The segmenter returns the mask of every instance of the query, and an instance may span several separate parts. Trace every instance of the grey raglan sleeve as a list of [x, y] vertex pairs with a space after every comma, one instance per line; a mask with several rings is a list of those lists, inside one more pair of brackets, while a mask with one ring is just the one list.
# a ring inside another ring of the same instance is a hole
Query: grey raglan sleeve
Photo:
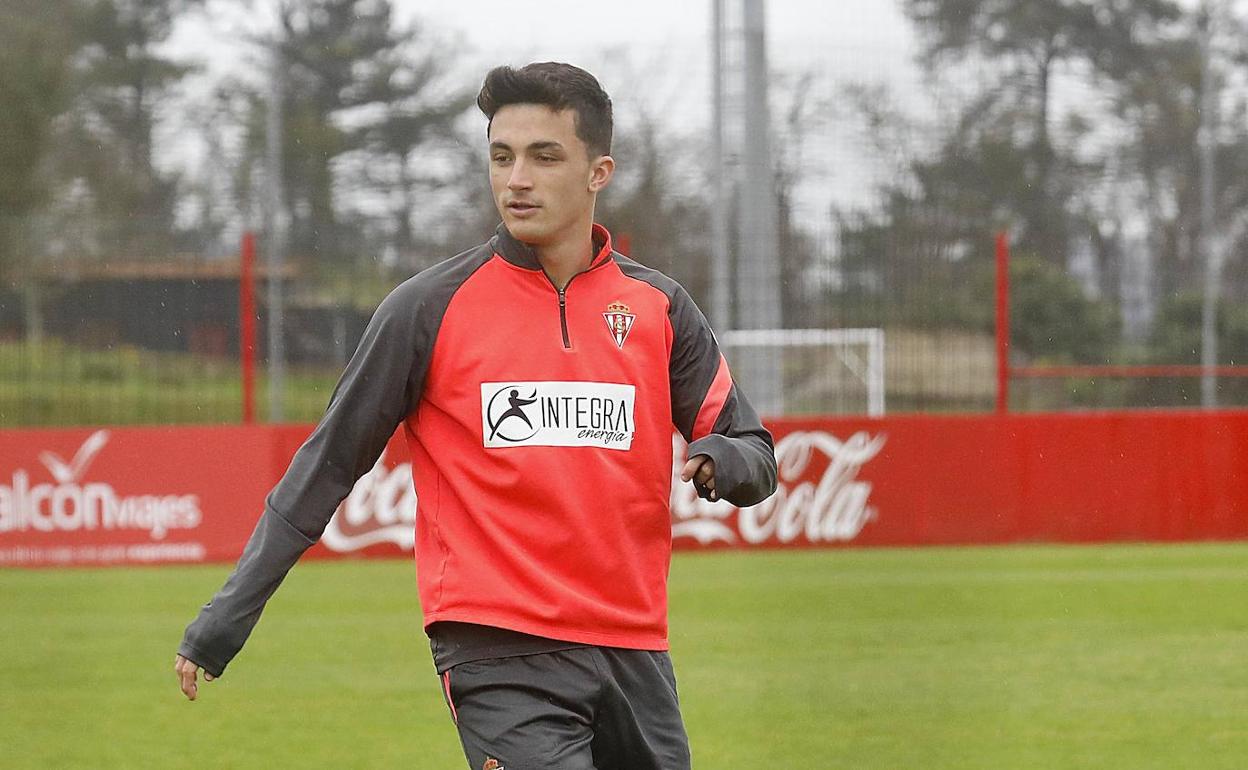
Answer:
[[397, 427], [417, 401], [427, 363], [429, 342], [418, 326], [420, 298], [409, 281], [392, 292], [377, 309], [332, 395], [329, 406], [309, 438], [297, 452], [285, 474], [267, 498], [264, 510], [231, 576], [187, 628], [178, 653], [219, 677], [249, 636], [267, 602], [300, 556], [319, 539], [333, 514], [359, 478], [373, 466]]
[[[669, 316], [674, 334], [669, 370], [674, 424], [689, 443], [688, 456], [704, 454], [714, 461], [716, 491], [719, 497], [737, 506], [754, 505], [770, 495], [776, 490], [777, 470], [772, 436], [763, 426], [758, 415], [732, 379], [707, 320], [683, 288], [678, 288], [670, 298]], [[710, 491], [698, 485], [698, 495], [708, 499]]]

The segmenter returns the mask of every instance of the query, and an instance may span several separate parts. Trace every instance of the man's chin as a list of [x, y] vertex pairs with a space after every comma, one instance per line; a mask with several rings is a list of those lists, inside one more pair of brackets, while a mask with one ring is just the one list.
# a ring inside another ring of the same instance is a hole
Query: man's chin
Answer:
[[530, 245], [542, 245], [549, 240], [548, 228], [544, 227], [537, 223], [512, 217], [504, 219], [508, 230], [515, 239]]

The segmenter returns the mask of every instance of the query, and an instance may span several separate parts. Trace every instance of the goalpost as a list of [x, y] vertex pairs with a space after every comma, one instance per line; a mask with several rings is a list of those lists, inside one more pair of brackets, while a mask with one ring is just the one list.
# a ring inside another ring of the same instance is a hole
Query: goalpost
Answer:
[[[854, 329], [760, 329], [725, 331], [718, 339], [731, 365], [735, 356], [749, 349], [770, 348], [780, 353], [782, 414], [850, 412], [863, 412], [872, 417], [884, 416], [885, 410], [884, 370], [885, 336], [882, 328], [858, 328]], [[750, 383], [743, 382], [746, 392], [750, 393]]]

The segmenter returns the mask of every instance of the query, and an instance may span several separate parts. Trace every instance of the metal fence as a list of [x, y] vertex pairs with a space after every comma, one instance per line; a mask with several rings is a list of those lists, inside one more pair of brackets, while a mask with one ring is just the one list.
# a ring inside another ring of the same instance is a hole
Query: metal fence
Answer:
[[[940, 18], [954, 3], [900, 2], [886, 10], [906, 27], [905, 44], [845, 44], [831, 57], [772, 50], [769, 77], [771, 179], [749, 181], [773, 187], [779, 283], [774, 330], [718, 328], [730, 361], [765, 338], [781, 380], [783, 412], [808, 414], [991, 410], [998, 394], [994, 237], [1006, 231], [1010, 246], [1011, 408], [1018, 410], [1248, 406], [1248, 378], [1238, 377], [1248, 339], [1248, 185], [1248, 58], [1241, 56], [1248, 8], [1215, 2], [1214, 25], [1187, 5], [1162, 13], [1107, 4], [1100, 17], [1063, 19], [1070, 43], [1040, 68], [1031, 32], [1006, 20], [996, 47], [976, 43], [982, 18]], [[78, 168], [92, 157], [50, 154], [45, 170], [54, 180], [39, 204], [0, 213], [0, 426], [240, 421], [244, 413], [240, 307], [240, 242], [249, 228], [260, 234], [257, 286], [258, 419], [316, 419], [375, 304], [407, 275], [487, 238], [495, 221], [485, 183], [480, 117], [461, 104], [450, 129], [402, 160], [361, 147], [318, 161], [303, 124], [287, 121], [286, 195], [277, 217], [287, 232], [284, 266], [267, 267], [263, 90], [218, 98], [196, 141], [211, 160], [161, 188], [150, 180], [127, 206], [105, 205], [117, 183]], [[741, 214], [714, 184], [708, 127], [656, 109], [629, 83], [626, 48], [602, 56], [600, 78], [616, 94], [618, 178], [600, 201], [599, 216], [631, 255], [680, 279], [709, 314], [717, 306], [715, 271], [745, 269], [747, 258], [717, 259], [711, 228], [717, 216]], [[281, 287], [285, 372], [280, 393], [269, 396], [268, 285]], [[189, 139], [155, 130], [151, 152], [166, 157]], [[317, 88], [292, 65], [286, 109], [299, 107], [299, 88]], [[710, 75], [683, 86], [687, 101], [709, 104]], [[1211, 399], [1196, 371], [1158, 366], [1220, 366]], [[750, 302], [749, 277], [729, 279], [728, 303]], [[681, 74], [651, 67], [645, 71], [675, 90]], [[330, 128], [348, 123], [345, 110], [324, 115]], [[62, 122], [91, 111], [77, 101]]]

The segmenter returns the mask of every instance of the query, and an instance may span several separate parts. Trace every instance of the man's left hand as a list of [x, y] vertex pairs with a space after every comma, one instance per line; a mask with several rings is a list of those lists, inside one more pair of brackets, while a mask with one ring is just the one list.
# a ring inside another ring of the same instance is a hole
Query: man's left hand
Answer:
[[681, 475], [682, 481], [693, 481], [696, 486], [700, 485], [708, 490], [710, 500], [716, 502], [719, 498], [715, 488], [714, 468], [714, 460], [707, 455], [700, 454], [689, 458], [682, 470]]

